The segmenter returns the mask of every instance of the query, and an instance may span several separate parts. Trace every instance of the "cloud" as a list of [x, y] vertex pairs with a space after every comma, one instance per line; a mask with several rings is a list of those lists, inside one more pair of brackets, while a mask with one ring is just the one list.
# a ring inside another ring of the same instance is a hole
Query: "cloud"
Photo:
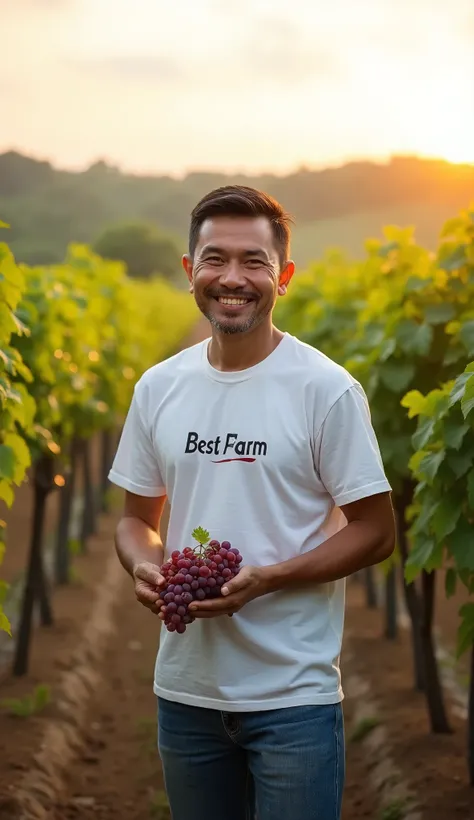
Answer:
[[305, 29], [288, 19], [260, 17], [256, 22], [253, 32], [242, 50], [242, 56], [247, 68], [254, 74], [256, 81], [264, 79], [280, 84], [292, 85], [310, 80], [314, 82], [315, 77], [333, 77], [341, 73], [342, 65], [339, 61], [334, 50], [330, 50], [316, 40], [313, 33], [309, 41]]

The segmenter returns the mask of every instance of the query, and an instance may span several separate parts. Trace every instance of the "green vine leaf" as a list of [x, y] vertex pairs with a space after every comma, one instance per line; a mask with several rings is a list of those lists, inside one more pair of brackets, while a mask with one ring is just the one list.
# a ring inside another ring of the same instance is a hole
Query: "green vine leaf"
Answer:
[[192, 533], [192, 537], [202, 546], [206, 544], [210, 541], [210, 533], [206, 530], [201, 527], [196, 527]]

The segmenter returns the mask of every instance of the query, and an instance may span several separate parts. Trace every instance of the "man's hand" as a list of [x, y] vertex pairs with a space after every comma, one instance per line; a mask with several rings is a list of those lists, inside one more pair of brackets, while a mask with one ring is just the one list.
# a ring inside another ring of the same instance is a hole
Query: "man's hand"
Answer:
[[136, 565], [133, 570], [133, 576], [135, 583], [135, 592], [137, 600], [155, 614], [159, 614], [160, 608], [157, 604], [159, 597], [159, 589], [165, 582], [164, 577], [160, 574], [159, 567], [149, 562], [143, 562]]
[[231, 616], [240, 610], [244, 605], [267, 592], [264, 573], [262, 568], [253, 566], [243, 566], [237, 576], [221, 587], [222, 596], [218, 598], [194, 601], [189, 606], [189, 613], [196, 618], [210, 618], [222, 615]]

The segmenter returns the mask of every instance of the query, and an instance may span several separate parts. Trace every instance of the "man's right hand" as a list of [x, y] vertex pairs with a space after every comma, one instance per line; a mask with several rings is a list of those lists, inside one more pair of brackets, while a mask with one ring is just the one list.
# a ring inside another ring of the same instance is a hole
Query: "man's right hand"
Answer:
[[160, 613], [160, 605], [156, 605], [159, 599], [159, 588], [165, 584], [165, 579], [160, 573], [160, 568], [149, 562], [143, 562], [136, 565], [133, 571], [133, 576], [135, 583], [135, 592], [137, 600], [155, 614]]

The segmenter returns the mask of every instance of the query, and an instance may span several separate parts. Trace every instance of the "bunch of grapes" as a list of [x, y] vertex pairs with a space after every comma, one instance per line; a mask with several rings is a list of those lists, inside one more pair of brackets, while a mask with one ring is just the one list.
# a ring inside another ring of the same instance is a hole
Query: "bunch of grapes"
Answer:
[[177, 551], [172, 552], [170, 559], [161, 567], [160, 571], [167, 583], [160, 589], [160, 600], [165, 609], [165, 617], [164, 622], [169, 632], [185, 633], [187, 626], [195, 620], [187, 609], [194, 599], [199, 601], [209, 598], [215, 598], [221, 596], [221, 587], [238, 574], [243, 559], [238, 549], [232, 548], [229, 541], [209, 540], [210, 534], [201, 528], [197, 528], [191, 535], [199, 542], [196, 548], [186, 547], [183, 552]]

